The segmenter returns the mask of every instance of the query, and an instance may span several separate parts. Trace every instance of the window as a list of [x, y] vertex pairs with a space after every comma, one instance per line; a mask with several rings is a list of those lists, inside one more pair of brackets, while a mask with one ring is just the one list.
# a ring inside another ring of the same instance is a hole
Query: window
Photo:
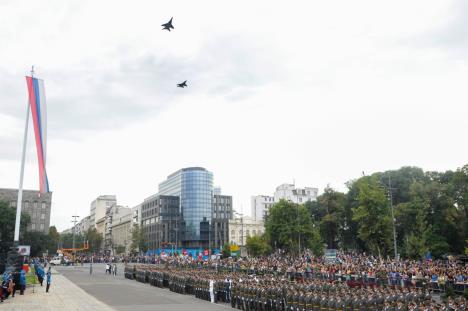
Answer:
[[256, 230], [253, 230], [253, 235], [256, 235]]
[[250, 231], [248, 229], [246, 232], [246, 236], [250, 236]]
[[41, 214], [41, 218], [42, 220], [45, 219], [45, 214]]
[[33, 207], [36, 209], [38, 207], [38, 203], [36, 200], [33, 204]]
[[44, 209], [46, 208], [46, 206], [45, 202], [42, 202], [41, 204], [41, 208]]
[[40, 224], [40, 230], [44, 230], [44, 224]]
[[12, 201], [10, 203], [10, 207], [16, 207], [16, 202]]
[[35, 230], [35, 224], [33, 224], [35, 223], [31, 224], [31, 229], [34, 230]]

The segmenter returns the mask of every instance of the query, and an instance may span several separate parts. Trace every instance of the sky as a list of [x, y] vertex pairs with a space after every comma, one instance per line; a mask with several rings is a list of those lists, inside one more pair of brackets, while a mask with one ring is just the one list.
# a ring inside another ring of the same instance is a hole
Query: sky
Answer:
[[[53, 197], [51, 223], [61, 231], [71, 226], [72, 215], [88, 216], [90, 202], [101, 194], [115, 194], [120, 205], [133, 207], [157, 191], [159, 183], [175, 170], [190, 166], [203, 166], [214, 173], [214, 184], [233, 197], [235, 209], [249, 215], [251, 195], [272, 195], [277, 185], [294, 182], [298, 187], [313, 186], [322, 191], [327, 185], [346, 192], [346, 182], [365, 174], [415, 165], [426, 170], [454, 170], [468, 163], [468, 98], [466, 83], [468, 75], [468, 2], [463, 0], [363, 1], [153, 1], [11, 1], [0, 1], [0, 188], [18, 188], [27, 95], [25, 77], [34, 64], [36, 76], [45, 80], [48, 111], [48, 132], [47, 169]], [[33, 132], [29, 127], [24, 189], [39, 189], [38, 171]], [[160, 29], [172, 16], [175, 29], [169, 33]], [[188, 88], [180, 89], [175, 85], [187, 79]]]

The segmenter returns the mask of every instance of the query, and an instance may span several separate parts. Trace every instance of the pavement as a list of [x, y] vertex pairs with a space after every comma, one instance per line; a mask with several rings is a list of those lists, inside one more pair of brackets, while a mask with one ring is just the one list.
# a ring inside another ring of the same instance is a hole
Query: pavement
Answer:
[[49, 293], [45, 293], [45, 285], [41, 287], [37, 285], [29, 287], [22, 297], [17, 293], [14, 298], [6, 300], [0, 304], [0, 310], [13, 310], [17, 311], [30, 310], [38, 311], [53, 310], [81, 310], [90, 311], [101, 310], [144, 311], [148, 310], [157, 311], [169, 310], [180, 311], [184, 310], [197, 311], [212, 311], [221, 310], [226, 311], [232, 308], [226, 304], [214, 304], [198, 299], [191, 295], [184, 295], [171, 292], [167, 289], [158, 288], [132, 280], [125, 279], [123, 275], [123, 265], [119, 264], [117, 269], [118, 275], [114, 277], [105, 273], [105, 264], [93, 264], [93, 271], [91, 275], [89, 264], [84, 266], [68, 267], [58, 266], [52, 269], [52, 283]]
[[119, 264], [117, 270], [117, 277], [105, 274], [105, 264], [93, 264], [93, 272], [90, 276], [89, 269], [89, 265], [74, 267], [58, 267], [56, 268], [60, 273], [87, 293], [102, 302], [116, 310], [127, 311], [127, 310], [138, 311], [150, 310], [155, 311], [161, 310], [162, 311], [172, 310], [177, 311], [187, 310], [194, 311], [214, 311], [219, 310], [228, 311], [231, 307], [225, 304], [213, 304], [203, 300], [198, 299], [191, 295], [184, 295], [175, 293], [168, 290], [159, 288], [124, 278], [124, 266]]
[[107, 311], [114, 310], [102, 302], [90, 295], [59, 273], [54, 268], [52, 271], [51, 286], [47, 294], [44, 281], [44, 286], [36, 285], [28, 286], [24, 295], [20, 295], [18, 290], [14, 298], [11, 297], [0, 304], [0, 310], [15, 311], [32, 310], [37, 311], [68, 310], [72, 311], [77, 310], [85, 310], [89, 311], [96, 310], [100, 310]]

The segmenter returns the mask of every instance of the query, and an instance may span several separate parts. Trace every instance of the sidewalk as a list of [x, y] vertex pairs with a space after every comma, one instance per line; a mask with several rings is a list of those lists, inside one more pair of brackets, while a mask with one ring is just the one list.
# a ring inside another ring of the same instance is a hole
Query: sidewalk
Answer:
[[34, 294], [32, 286], [28, 287], [24, 295], [20, 296], [18, 290], [14, 298], [11, 297], [0, 304], [0, 310], [17, 311], [26, 311], [32, 310], [37, 311], [80, 310], [92, 311], [96, 310], [111, 311], [115, 310], [87, 293], [55, 270], [52, 268], [52, 283], [48, 294], [46, 293], [45, 282], [43, 288], [39, 285], [34, 285]]

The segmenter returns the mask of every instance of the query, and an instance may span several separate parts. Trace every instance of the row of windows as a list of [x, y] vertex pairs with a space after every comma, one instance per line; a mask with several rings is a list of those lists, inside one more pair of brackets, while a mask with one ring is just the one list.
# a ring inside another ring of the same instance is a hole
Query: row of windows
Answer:
[[31, 229], [32, 231], [37, 230], [44, 230], [45, 226], [46, 225], [41, 223], [38, 227], [39, 228], [36, 228], [36, 224], [34, 223], [31, 224]]
[[[231, 234], [232, 238], [235, 238], [236, 233], [235, 230], [231, 230]], [[250, 230], [246, 230], [245, 232], [245, 236], [250, 236]], [[252, 235], [256, 235], [257, 233], [256, 229], [252, 230]], [[241, 236], [242, 236], [242, 230], [239, 230], [238, 235]], [[258, 234], [262, 234], [262, 231], [260, 230], [258, 230]]]
[[[38, 208], [39, 205], [42, 209], [46, 209], [46, 202], [39, 202], [35, 201], [33, 202], [25, 201], [24, 200], [22, 208], [23, 207], [26, 209], [30, 207], [37, 208]], [[16, 207], [16, 201], [11, 201], [10, 203], [10, 207]]]

